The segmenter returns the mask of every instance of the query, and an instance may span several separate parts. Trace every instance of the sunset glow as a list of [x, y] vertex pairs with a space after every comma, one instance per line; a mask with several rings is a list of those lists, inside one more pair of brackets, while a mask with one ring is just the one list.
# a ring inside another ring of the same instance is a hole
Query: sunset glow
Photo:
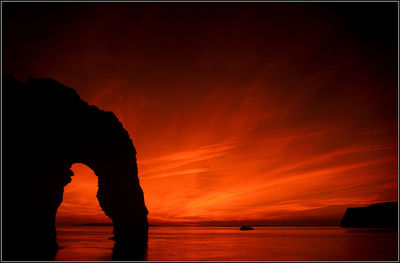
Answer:
[[[397, 201], [398, 191], [397, 53], [396, 42], [376, 35], [374, 29], [365, 30], [370, 24], [349, 19], [348, 14], [336, 9], [325, 9], [318, 5], [308, 8], [297, 5], [245, 4], [224, 6], [222, 2], [216, 5], [173, 3], [160, 5], [135, 3], [131, 9], [117, 5], [83, 4], [82, 9], [64, 8], [61, 3], [50, 13], [50, 9], [25, 6], [17, 12], [10, 9], [4, 25], [3, 74], [9, 73], [21, 79], [29, 77], [50, 77], [76, 90], [82, 99], [105, 110], [114, 112], [130, 135], [136, 148], [140, 183], [143, 188], [150, 224], [180, 224], [185, 225], [232, 224], [236, 221], [266, 224], [338, 224], [347, 207], [368, 205], [376, 202]], [[96, 199], [97, 179], [92, 170], [81, 164], [74, 164], [72, 182], [65, 188], [64, 201], [58, 210], [57, 224], [111, 222], [101, 210]], [[52, 23], [40, 18], [42, 13], [52, 17]], [[35, 12], [23, 12], [37, 8]]]

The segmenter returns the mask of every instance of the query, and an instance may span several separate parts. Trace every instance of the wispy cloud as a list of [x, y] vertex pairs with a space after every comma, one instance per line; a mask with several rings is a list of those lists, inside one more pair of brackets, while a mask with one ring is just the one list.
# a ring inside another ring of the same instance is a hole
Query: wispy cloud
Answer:
[[148, 165], [163, 162], [171, 162], [178, 161], [183, 162], [187, 161], [194, 162], [201, 160], [205, 160], [219, 156], [224, 154], [227, 150], [231, 149], [236, 146], [233, 144], [215, 144], [213, 145], [206, 145], [198, 148], [198, 149], [179, 152], [166, 155], [151, 159], [143, 160], [139, 161], [141, 165]]
[[216, 158], [225, 155], [229, 150], [234, 148], [236, 144], [215, 144], [213, 145], [206, 145], [193, 150], [183, 151], [162, 156], [155, 158], [144, 160], [139, 160], [138, 164], [140, 167], [140, 174], [141, 178], [146, 179], [151, 179], [170, 176], [203, 172], [208, 171], [208, 168], [200, 168], [183, 170], [170, 172], [165, 172], [172, 169], [176, 169], [183, 166], [200, 162]]
[[185, 175], [192, 174], [196, 174], [204, 172], [206, 172], [209, 170], [206, 168], [202, 168], [198, 169], [192, 169], [179, 171], [175, 172], [159, 174], [150, 176], [143, 177], [143, 179], [152, 179], [163, 178], [172, 176]]

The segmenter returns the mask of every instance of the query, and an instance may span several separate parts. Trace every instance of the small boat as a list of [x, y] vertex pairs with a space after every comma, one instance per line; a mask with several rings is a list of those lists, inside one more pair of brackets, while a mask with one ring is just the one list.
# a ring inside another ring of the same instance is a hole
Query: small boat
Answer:
[[249, 226], [241, 226], [240, 230], [253, 230], [255, 229]]

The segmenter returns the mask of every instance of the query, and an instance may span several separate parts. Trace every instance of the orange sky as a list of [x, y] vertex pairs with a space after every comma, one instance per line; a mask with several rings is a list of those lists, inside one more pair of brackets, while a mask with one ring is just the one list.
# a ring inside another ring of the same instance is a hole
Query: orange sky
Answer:
[[[6, 3], [3, 34], [3, 74], [10, 73], [22, 79], [30, 75], [37, 77], [51, 77], [76, 90], [84, 100], [105, 110], [113, 111], [128, 131], [136, 147], [140, 178], [151, 223], [205, 224], [209, 221], [310, 224], [338, 224], [347, 206], [361, 206], [384, 201], [396, 201], [398, 196], [397, 83], [397, 37], [393, 22], [397, 20], [397, 10], [393, 2], [370, 6], [365, 3], [348, 5], [339, 4], [205, 3], [46, 4]], [[97, 180], [90, 168], [76, 163], [72, 168], [75, 173], [71, 184], [65, 188], [64, 200], [58, 212], [58, 224], [107, 222], [96, 201]]]

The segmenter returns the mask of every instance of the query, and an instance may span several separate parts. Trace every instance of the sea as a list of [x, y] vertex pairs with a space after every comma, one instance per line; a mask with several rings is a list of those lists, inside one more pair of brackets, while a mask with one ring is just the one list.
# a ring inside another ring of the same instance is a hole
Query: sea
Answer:
[[[154, 261], [398, 261], [398, 229], [322, 227], [256, 227], [250, 231], [240, 231], [238, 227], [163, 227], [155, 226], [149, 228], [149, 240], [146, 256], [141, 260]], [[112, 261], [114, 241], [110, 239], [112, 235], [112, 226], [57, 226], [57, 237], [60, 248], [54, 260], [63, 261]]]

